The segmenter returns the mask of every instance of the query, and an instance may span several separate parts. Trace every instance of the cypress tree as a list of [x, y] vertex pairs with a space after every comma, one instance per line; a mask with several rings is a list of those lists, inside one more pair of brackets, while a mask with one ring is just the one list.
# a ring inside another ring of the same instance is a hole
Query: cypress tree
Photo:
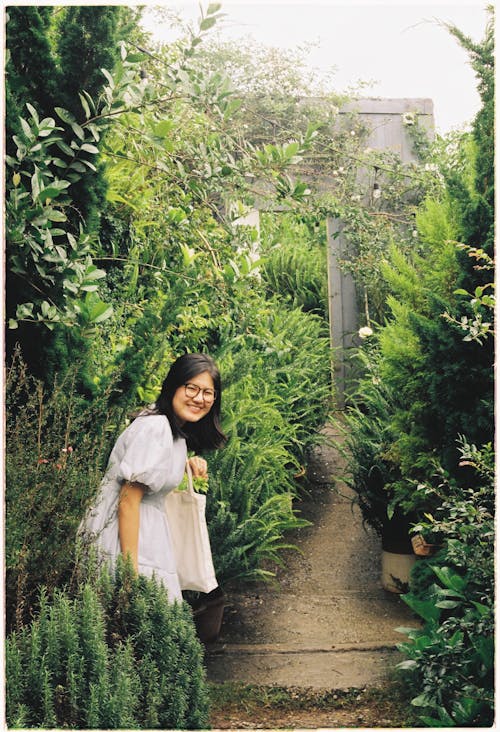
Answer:
[[[425, 385], [428, 389], [437, 419], [434, 424], [448, 439], [448, 455], [443, 456], [445, 464], [456, 471], [457, 458], [456, 441], [458, 434], [465, 434], [469, 440], [479, 444], [492, 439], [494, 429], [493, 412], [494, 399], [493, 386], [494, 343], [491, 337], [481, 344], [463, 341], [463, 331], [439, 317], [442, 310], [436, 316], [431, 329], [416, 328], [423, 342], [428, 366], [423, 370]], [[475, 144], [474, 183], [473, 191], [468, 191], [463, 187], [456, 191], [456, 204], [453, 209], [460, 213], [460, 241], [471, 247], [480, 248], [493, 257], [494, 229], [494, 36], [492, 10], [483, 42], [475, 43], [454, 27], [449, 29], [469, 54], [471, 65], [476, 73], [482, 105], [473, 122], [472, 135]], [[474, 294], [475, 288], [491, 281], [491, 272], [477, 267], [477, 261], [465, 251], [458, 254], [460, 269], [456, 286]], [[463, 297], [456, 307], [455, 316], [459, 319], [464, 313]], [[450, 442], [456, 446], [452, 451]]]
[[[61, 107], [73, 113], [79, 122], [83, 122], [84, 114], [78, 94], [85, 89], [94, 99], [98, 96], [106, 81], [101, 69], [112, 71], [119, 54], [119, 40], [132, 31], [139, 15], [124, 6], [77, 6], [61, 7], [11, 6], [8, 11], [6, 29], [6, 47], [9, 55], [6, 67], [6, 146], [8, 154], [16, 154], [12, 139], [20, 130], [19, 117], [27, 117], [26, 103], [33, 105], [41, 117], [57, 118], [55, 107]], [[17, 343], [21, 345], [24, 357], [33, 373], [47, 382], [51, 382], [55, 373], [65, 372], [77, 355], [82, 364], [81, 391], [87, 398], [96, 390], [84, 367], [89, 360], [90, 342], [76, 329], [58, 325], [50, 333], [43, 324], [21, 323], [18, 329], [7, 333], [7, 356], [11, 356]], [[71, 204], [67, 209], [68, 220], [65, 225], [77, 237], [80, 230], [98, 235], [101, 213], [105, 207], [106, 189], [103, 166], [97, 160], [96, 171], [86, 169], [67, 191]], [[31, 292], [16, 275], [7, 270], [7, 315], [14, 318], [18, 303], [31, 301]], [[64, 153], [59, 151], [59, 156], [64, 159]]]
[[57, 103], [58, 72], [48, 35], [48, 31], [54, 8], [39, 6], [11, 6], [8, 10], [6, 29], [6, 47], [9, 53], [6, 65], [6, 118], [5, 123], [7, 153], [12, 154], [15, 150], [11, 137], [20, 130], [19, 116], [25, 116], [26, 110], [25, 105], [28, 101], [36, 108], [41, 117], [52, 116], [54, 107]]
[[[60, 31], [57, 47], [59, 70], [59, 90], [58, 97], [59, 105], [72, 113], [78, 120], [84, 122], [83, 113], [78, 94], [84, 90], [94, 99], [98, 97], [106, 81], [101, 69], [112, 71], [119, 54], [118, 35], [122, 10], [119, 6], [70, 6], [65, 9], [64, 16], [59, 22], [58, 26]], [[99, 164], [96, 172], [88, 170], [83, 177], [72, 186], [71, 193], [77, 216], [84, 225], [86, 231], [97, 231], [99, 227], [100, 213], [105, 205], [106, 189], [103, 166]], [[75, 217], [74, 225], [77, 229], [79, 221]]]

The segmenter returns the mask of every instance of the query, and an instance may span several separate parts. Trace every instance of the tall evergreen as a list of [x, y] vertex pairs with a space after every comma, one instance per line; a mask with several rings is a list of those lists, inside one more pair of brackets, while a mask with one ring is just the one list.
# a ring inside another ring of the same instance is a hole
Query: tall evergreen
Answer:
[[25, 103], [30, 102], [39, 111], [40, 117], [51, 116], [57, 103], [58, 73], [56, 61], [53, 54], [48, 33], [54, 8], [43, 6], [12, 6], [8, 8], [6, 30], [6, 46], [9, 55], [6, 67], [6, 144], [8, 153], [12, 151], [12, 135], [17, 133], [20, 127], [19, 117], [26, 114]]
[[[6, 30], [6, 46], [8, 53], [5, 90], [7, 111], [5, 132], [7, 153], [14, 155], [16, 148], [12, 139], [21, 129], [19, 117], [27, 117], [27, 102], [35, 108], [40, 118], [49, 117], [59, 121], [54, 108], [61, 107], [72, 113], [80, 123], [84, 121], [84, 113], [78, 94], [85, 89], [94, 99], [98, 96], [106, 80], [101, 68], [112, 71], [119, 54], [119, 40], [133, 29], [137, 13], [123, 6], [91, 6], [62, 7], [38, 6], [13, 6], [8, 8]], [[84, 359], [90, 344], [75, 329], [69, 330], [62, 326], [50, 332], [42, 325], [33, 323], [20, 323], [19, 328], [7, 334], [7, 355], [11, 355], [16, 343], [20, 343], [26, 360], [34, 373], [50, 382], [56, 371], [62, 371], [75, 360], [75, 354]], [[71, 204], [66, 210], [68, 219], [65, 226], [77, 237], [80, 230], [99, 236], [100, 215], [105, 207], [106, 188], [103, 167], [97, 159], [97, 170], [85, 169], [67, 191]], [[30, 295], [19, 276], [7, 270], [7, 312], [9, 317], [15, 317], [17, 304], [31, 300]], [[65, 152], [58, 150], [59, 157], [64, 158]]]
[[[492, 337], [481, 342], [464, 340], [464, 330], [441, 316], [446, 309], [457, 321], [473, 315], [469, 302], [473, 295], [475, 288], [493, 280], [491, 271], [480, 266], [480, 262], [466, 250], [457, 252], [458, 270], [455, 286], [468, 291], [471, 297], [457, 296], [452, 304], [445, 302], [434, 293], [428, 293], [427, 300], [431, 312], [411, 315], [411, 324], [420, 344], [423, 361], [419, 365], [419, 382], [418, 391], [423, 405], [418, 422], [410, 428], [413, 433], [424, 434], [428, 451], [435, 450], [443, 465], [459, 479], [470, 480], [470, 475], [458, 467], [459, 453], [457, 442], [459, 435], [465, 435], [468, 440], [478, 445], [492, 440], [494, 425], [494, 404], [493, 379], [494, 345]], [[458, 240], [468, 247], [483, 249], [492, 257], [494, 233], [494, 47], [493, 24], [489, 22], [483, 42], [475, 43], [453, 26], [449, 29], [469, 54], [472, 66], [477, 76], [482, 105], [472, 124], [472, 160], [468, 160], [472, 171], [469, 180], [461, 170], [447, 180], [447, 187], [458, 230]]]
[[480, 43], [476, 43], [466, 36], [458, 29], [454, 27], [449, 29], [469, 54], [471, 65], [478, 79], [478, 91], [483, 105], [474, 119], [472, 134], [476, 147], [474, 193], [470, 198], [468, 205], [464, 205], [462, 223], [465, 243], [471, 246], [483, 248], [492, 256], [494, 237], [494, 121], [495, 109], [494, 32], [493, 17], [493, 8], [489, 7], [490, 17], [484, 40]]
[[[457, 329], [450, 333], [450, 325], [436, 313], [435, 336], [428, 341], [424, 336], [424, 343], [429, 346], [427, 353], [429, 386], [432, 390], [434, 407], [440, 414], [439, 422], [454, 441], [459, 432], [478, 444], [492, 439], [494, 427], [493, 421], [494, 389], [493, 377], [494, 347], [493, 339], [489, 338], [481, 344], [463, 340], [463, 330]], [[473, 186], [471, 190], [462, 189], [456, 193], [456, 209], [460, 214], [461, 242], [471, 247], [482, 249], [493, 257], [494, 235], [494, 42], [493, 9], [490, 7], [490, 18], [483, 41], [476, 44], [455, 27], [449, 29], [469, 54], [471, 65], [476, 74], [482, 105], [473, 122], [472, 131], [475, 152]], [[493, 276], [490, 271], [478, 266], [479, 262], [465, 251], [458, 254], [460, 269], [456, 286], [474, 294], [476, 287], [491, 281]], [[459, 319], [464, 314], [464, 301], [462, 297], [455, 313]]]
[[[118, 39], [122, 9], [118, 6], [70, 6], [65, 9], [64, 15], [58, 22], [59, 33], [57, 44], [59, 71], [59, 88], [58, 92], [59, 106], [68, 110], [80, 121], [84, 121], [82, 108], [78, 95], [83, 89], [95, 99], [99, 94], [106, 80], [101, 69], [112, 70], [119, 54]], [[100, 215], [105, 203], [106, 189], [102, 166], [98, 166], [97, 172], [89, 171], [72, 186], [73, 207], [77, 215], [75, 224], [83, 223], [86, 231], [98, 231]]]

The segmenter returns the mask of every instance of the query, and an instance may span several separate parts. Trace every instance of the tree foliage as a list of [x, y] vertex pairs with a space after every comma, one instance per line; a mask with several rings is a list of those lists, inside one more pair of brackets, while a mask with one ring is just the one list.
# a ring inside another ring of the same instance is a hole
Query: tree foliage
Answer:
[[456, 29], [450, 29], [469, 53], [478, 77], [483, 105], [472, 124], [472, 131], [424, 148], [425, 160], [435, 179], [416, 216], [416, 240], [412, 252], [395, 242], [380, 269], [388, 292], [388, 316], [360, 352], [364, 373], [356, 388], [348, 417], [352, 478], [365, 518], [382, 533], [391, 515], [402, 513], [428, 543], [440, 549], [436, 555], [418, 563], [405, 601], [424, 620], [422, 629], [408, 631], [409, 641], [400, 646], [409, 658], [401, 664], [425, 726], [489, 725], [493, 717], [493, 608], [492, 604], [494, 483], [492, 466], [494, 333], [493, 324], [492, 242], [494, 214], [493, 183], [493, 27], [488, 23], [483, 43], [475, 44]]

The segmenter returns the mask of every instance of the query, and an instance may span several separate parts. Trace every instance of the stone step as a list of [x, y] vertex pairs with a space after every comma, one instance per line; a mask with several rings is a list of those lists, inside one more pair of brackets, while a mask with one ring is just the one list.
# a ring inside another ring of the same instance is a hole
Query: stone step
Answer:
[[402, 657], [395, 647], [377, 644], [360, 644], [356, 647], [348, 645], [331, 648], [318, 647], [302, 648], [263, 644], [255, 647], [241, 646], [224, 647], [207, 651], [205, 660], [208, 680], [214, 683], [232, 682], [302, 688], [341, 690], [380, 685], [389, 678], [393, 668]]

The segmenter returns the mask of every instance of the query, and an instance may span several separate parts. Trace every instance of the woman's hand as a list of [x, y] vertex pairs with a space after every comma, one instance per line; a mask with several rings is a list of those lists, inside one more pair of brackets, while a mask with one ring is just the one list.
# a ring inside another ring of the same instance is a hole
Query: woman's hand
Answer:
[[197, 456], [195, 456], [188, 459], [188, 462], [190, 466], [192, 471], [193, 477], [197, 477], [208, 478], [208, 467], [206, 459]]

